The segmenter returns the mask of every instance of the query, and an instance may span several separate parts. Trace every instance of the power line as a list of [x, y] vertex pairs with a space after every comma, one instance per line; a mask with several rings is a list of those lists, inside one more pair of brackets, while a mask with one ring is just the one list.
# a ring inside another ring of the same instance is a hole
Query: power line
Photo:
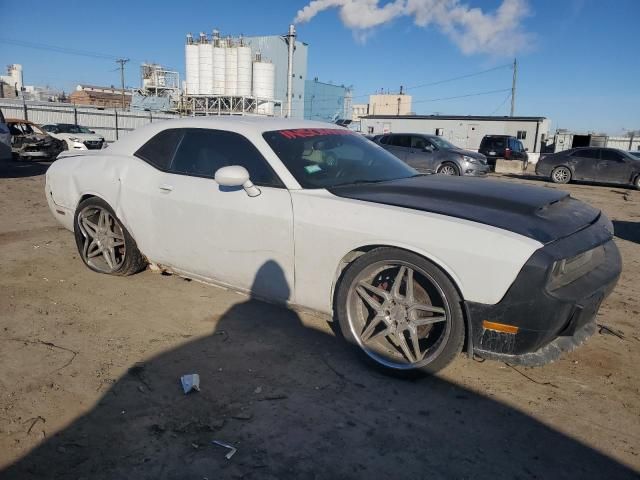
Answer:
[[510, 98], [511, 96], [511, 92], [509, 92], [509, 93], [495, 110], [491, 112], [490, 116], [492, 116], [500, 110]]
[[0, 36], [0, 43], [10, 44], [30, 48], [51, 51], [65, 54], [83, 56], [108, 60], [117, 60], [118, 56], [102, 53], [57, 46], [48, 44], [29, 42], [18, 40], [2, 38]]
[[463, 75], [433, 82], [416, 85], [405, 88], [405, 90], [421, 88], [429, 86], [433, 86], [449, 82], [472, 77], [480, 75], [509, 67], [511, 67], [511, 64], [505, 64], [493, 68], [480, 71], [473, 73]]

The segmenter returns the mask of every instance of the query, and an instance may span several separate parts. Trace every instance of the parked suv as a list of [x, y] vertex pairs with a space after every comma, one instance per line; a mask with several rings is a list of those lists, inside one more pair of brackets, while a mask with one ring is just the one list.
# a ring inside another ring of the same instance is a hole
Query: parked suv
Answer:
[[470, 175], [477, 176], [486, 175], [489, 170], [486, 157], [479, 153], [461, 149], [440, 137], [434, 135], [418, 134], [393, 133], [374, 138], [374, 141], [402, 160], [410, 166], [423, 173], [437, 173], [449, 175]]
[[480, 145], [479, 152], [486, 156], [489, 165], [495, 166], [497, 159], [516, 160], [524, 161], [524, 168], [528, 167], [528, 157], [527, 150], [523, 147], [522, 142], [515, 137], [506, 135], [485, 135], [482, 140]]

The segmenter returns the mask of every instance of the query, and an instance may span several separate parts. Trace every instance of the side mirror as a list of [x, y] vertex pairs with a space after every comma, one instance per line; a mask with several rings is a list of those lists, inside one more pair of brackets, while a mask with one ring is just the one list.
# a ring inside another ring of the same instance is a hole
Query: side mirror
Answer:
[[96, 132], [92, 130], [90, 130], [90, 133], [95, 134]]
[[530, 150], [527, 148], [525, 148], [524, 151], [527, 152]]
[[232, 166], [222, 167], [215, 172], [214, 180], [221, 186], [232, 187], [239, 187], [241, 186], [250, 197], [254, 197], [260, 195], [260, 191], [250, 180], [249, 172], [244, 167], [236, 165]]

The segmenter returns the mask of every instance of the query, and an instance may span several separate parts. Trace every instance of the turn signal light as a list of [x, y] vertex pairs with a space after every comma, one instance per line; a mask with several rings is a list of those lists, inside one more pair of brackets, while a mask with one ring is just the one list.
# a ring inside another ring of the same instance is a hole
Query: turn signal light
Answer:
[[517, 334], [519, 330], [519, 327], [511, 325], [487, 321], [489, 320], [483, 320], [483, 328], [488, 330], [492, 330], [505, 333], [513, 334]]

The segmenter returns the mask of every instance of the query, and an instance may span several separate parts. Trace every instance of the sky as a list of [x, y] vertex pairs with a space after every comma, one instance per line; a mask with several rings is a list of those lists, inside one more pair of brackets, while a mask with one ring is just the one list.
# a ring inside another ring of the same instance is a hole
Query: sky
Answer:
[[[0, 0], [0, 64], [22, 63], [26, 85], [47, 85], [70, 91], [78, 84], [119, 85], [120, 80], [115, 57], [131, 58], [126, 67], [126, 85], [139, 86], [139, 64], [144, 61], [157, 62], [184, 73], [184, 34], [219, 29], [225, 34], [264, 35], [285, 33], [290, 22], [297, 20], [298, 39], [309, 44], [308, 77], [354, 87], [354, 103], [367, 103], [367, 95], [382, 90], [397, 91], [402, 85], [413, 98], [413, 110], [418, 114], [509, 115], [513, 59], [517, 57], [518, 69], [515, 115], [549, 117], [553, 129], [564, 128], [580, 132], [594, 131], [617, 134], [640, 129], [640, 0], [330, 0], [292, 0], [176, 1], [94, 2], [63, 0], [52, 2]], [[102, 55], [86, 56], [69, 53], [78, 50]], [[472, 75], [458, 80], [439, 82], [467, 75]]]

